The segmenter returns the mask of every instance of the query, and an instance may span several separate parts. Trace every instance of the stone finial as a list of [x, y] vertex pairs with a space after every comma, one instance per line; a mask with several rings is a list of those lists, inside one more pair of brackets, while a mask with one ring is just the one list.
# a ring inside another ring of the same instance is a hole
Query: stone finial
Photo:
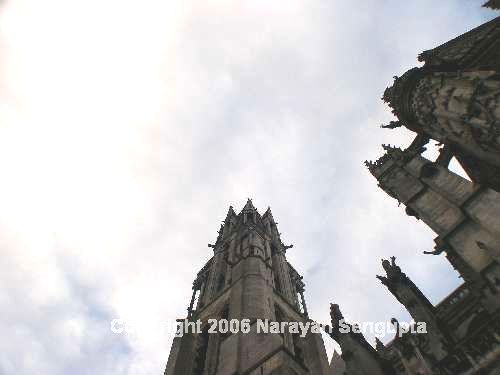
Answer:
[[236, 214], [232, 205], [230, 205], [228, 211], [226, 215], [226, 220], [225, 218], [224, 222], [234, 216], [236, 216]]
[[264, 217], [268, 215], [272, 218], [272, 213], [271, 208], [272, 207], [268, 206], [266, 211], [265, 212], [263, 216]]
[[246, 203], [242, 211], [254, 211], [257, 209], [254, 206], [251, 198], [248, 198]]

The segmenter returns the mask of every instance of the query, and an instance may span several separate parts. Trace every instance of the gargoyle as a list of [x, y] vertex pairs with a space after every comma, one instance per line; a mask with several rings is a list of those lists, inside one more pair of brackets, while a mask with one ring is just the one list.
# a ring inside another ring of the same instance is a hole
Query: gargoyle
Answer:
[[402, 123], [399, 121], [390, 121], [390, 123], [385, 125], [383, 124], [382, 123], [381, 128], [390, 129], [394, 129], [402, 126]]

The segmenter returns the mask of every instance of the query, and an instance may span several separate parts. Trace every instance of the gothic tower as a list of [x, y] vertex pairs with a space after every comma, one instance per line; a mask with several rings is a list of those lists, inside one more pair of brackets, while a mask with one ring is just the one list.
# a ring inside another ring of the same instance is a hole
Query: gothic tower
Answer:
[[[304, 298], [304, 285], [302, 278], [286, 259], [286, 251], [293, 246], [284, 246], [270, 208], [261, 216], [249, 199], [239, 215], [230, 207], [215, 243], [208, 246], [213, 249], [213, 256], [198, 273], [193, 285], [193, 295], [188, 310], [187, 322], [201, 321], [202, 331], [188, 333], [174, 339], [165, 372], [166, 375], [231, 375], [235, 374], [262, 375], [271, 374], [323, 375], [331, 374], [321, 334], [309, 332], [304, 338], [298, 334], [287, 332], [277, 334], [257, 332], [257, 319], [281, 322], [305, 322], [309, 320]], [[207, 323], [209, 319], [240, 322], [249, 319], [249, 332], [228, 332], [208, 333], [209, 327]]]

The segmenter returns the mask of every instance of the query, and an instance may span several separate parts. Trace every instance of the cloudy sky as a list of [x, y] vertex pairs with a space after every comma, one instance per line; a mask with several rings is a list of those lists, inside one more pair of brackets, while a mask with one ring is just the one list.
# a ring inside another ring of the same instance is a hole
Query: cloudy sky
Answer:
[[121, 335], [110, 333], [109, 322], [115, 317], [152, 322], [184, 317], [195, 272], [211, 257], [206, 244], [213, 241], [230, 204], [239, 210], [250, 196], [261, 213], [270, 205], [285, 242], [295, 244], [288, 258], [305, 277], [310, 315], [317, 320], [328, 321], [329, 302], [339, 303], [346, 317], [355, 320], [409, 319], [398, 303], [375, 278], [382, 258], [396, 254], [402, 267], [435, 303], [460, 284], [457, 275], [443, 258], [420, 254], [432, 248], [434, 235], [425, 225], [404, 214], [404, 209], [380, 190], [361, 162], [381, 155], [380, 143], [408, 144], [412, 134], [403, 130], [382, 130], [378, 125], [391, 119], [391, 113], [379, 99], [392, 77], [417, 64], [417, 53], [433, 47], [495, 16], [494, 12], [482, 9], [480, 0], [356, 1], [305, 1], [75, 0], [4, 0], [0, 2], [0, 324], [0, 374], [159, 374], [164, 371], [172, 336], [152, 333]]

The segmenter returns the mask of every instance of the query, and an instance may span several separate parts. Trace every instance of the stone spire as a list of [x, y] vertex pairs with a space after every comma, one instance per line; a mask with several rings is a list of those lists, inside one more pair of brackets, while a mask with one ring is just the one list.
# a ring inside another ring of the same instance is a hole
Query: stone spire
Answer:
[[257, 211], [253, 204], [251, 199], [249, 198], [248, 198], [246, 203], [242, 210], [242, 212]]

